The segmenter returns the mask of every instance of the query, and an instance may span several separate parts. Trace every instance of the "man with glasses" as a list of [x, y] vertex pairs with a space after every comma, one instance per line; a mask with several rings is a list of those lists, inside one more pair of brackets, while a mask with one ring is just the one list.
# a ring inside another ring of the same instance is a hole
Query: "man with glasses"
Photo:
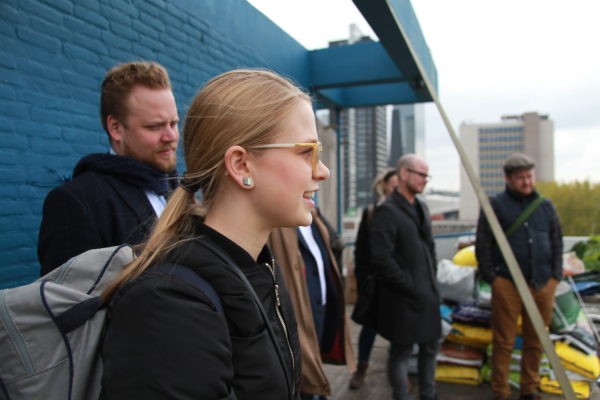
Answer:
[[428, 165], [419, 155], [407, 154], [399, 159], [396, 167], [399, 183], [395, 191], [374, 211], [369, 233], [369, 242], [372, 256], [371, 263], [378, 281], [378, 333], [391, 342], [388, 364], [388, 375], [393, 391], [393, 400], [414, 400], [409, 390], [408, 361], [412, 354], [414, 345], [418, 345], [418, 372], [419, 394], [421, 400], [437, 400], [435, 381], [436, 358], [441, 334], [440, 298], [436, 276], [436, 257], [428, 208], [416, 195], [423, 192], [429, 179]]

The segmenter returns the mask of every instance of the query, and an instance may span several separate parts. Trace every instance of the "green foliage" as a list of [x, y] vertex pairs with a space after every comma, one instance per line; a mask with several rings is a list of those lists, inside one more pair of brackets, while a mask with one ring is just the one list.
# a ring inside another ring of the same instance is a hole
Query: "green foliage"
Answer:
[[536, 188], [539, 192], [552, 201], [556, 208], [560, 219], [563, 235], [568, 236], [590, 236], [600, 232], [600, 183], [592, 183], [586, 180], [582, 182], [577, 181], [567, 183], [545, 182], [540, 182], [536, 184]]
[[589, 238], [588, 242], [578, 242], [572, 247], [571, 251], [574, 251], [578, 257], [584, 262], [586, 270], [600, 270], [600, 235], [596, 235]]

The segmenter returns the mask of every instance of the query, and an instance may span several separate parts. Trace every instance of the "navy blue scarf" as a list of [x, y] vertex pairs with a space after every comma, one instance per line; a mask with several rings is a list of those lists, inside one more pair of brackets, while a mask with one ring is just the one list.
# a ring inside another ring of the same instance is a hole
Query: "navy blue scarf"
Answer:
[[86, 171], [92, 170], [106, 174], [117, 176], [121, 179], [133, 185], [156, 193], [165, 196], [178, 185], [177, 170], [170, 173], [164, 173], [156, 170], [150, 166], [128, 157], [106, 153], [106, 154], [97, 153], [91, 154], [81, 159], [76, 166], [73, 173], [74, 178]]

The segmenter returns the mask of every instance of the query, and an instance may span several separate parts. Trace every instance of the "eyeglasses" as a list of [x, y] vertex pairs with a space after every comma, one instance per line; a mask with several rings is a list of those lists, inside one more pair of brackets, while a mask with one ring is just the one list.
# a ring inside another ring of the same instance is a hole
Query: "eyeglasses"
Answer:
[[281, 148], [308, 147], [312, 147], [312, 171], [315, 175], [317, 172], [318, 166], [320, 159], [319, 154], [323, 149], [321, 142], [311, 142], [309, 143], [296, 143], [274, 144], [267, 144], [248, 147], [248, 149], [258, 149]]
[[432, 179], [432, 176], [422, 172], [418, 171], [415, 170], [410, 168], [405, 168], [410, 172], [416, 174], [423, 178], [423, 179], [430, 180]]

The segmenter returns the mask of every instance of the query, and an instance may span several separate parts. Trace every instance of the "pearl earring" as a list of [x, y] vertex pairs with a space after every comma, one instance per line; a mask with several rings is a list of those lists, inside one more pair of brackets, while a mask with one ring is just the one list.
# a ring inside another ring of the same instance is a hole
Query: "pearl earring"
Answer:
[[253, 181], [252, 178], [248, 177], [244, 177], [242, 180], [243, 185], [249, 187], [253, 185]]

